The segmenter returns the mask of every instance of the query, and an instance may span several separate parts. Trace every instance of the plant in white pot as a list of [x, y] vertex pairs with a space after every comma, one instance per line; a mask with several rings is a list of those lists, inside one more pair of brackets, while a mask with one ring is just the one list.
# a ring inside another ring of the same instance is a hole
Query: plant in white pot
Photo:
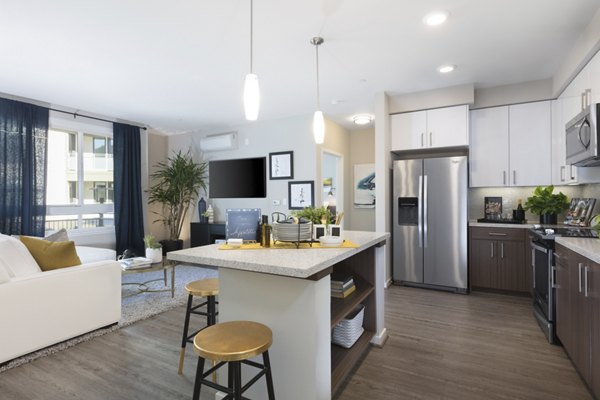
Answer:
[[161, 245], [152, 234], [146, 234], [143, 239], [145, 244], [145, 257], [151, 259], [153, 263], [158, 263], [162, 261], [163, 254]]

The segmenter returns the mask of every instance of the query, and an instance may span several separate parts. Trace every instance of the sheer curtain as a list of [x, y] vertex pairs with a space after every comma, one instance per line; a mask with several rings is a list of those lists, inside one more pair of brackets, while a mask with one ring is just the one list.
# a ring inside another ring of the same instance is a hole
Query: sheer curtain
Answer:
[[20, 234], [38, 236], [44, 236], [46, 208], [46, 179], [48, 127], [49, 109], [42, 107], [17, 101], [5, 99], [0, 99], [0, 232], [6, 234]]
[[116, 245], [117, 254], [122, 254], [125, 249], [131, 249], [139, 256], [144, 256], [145, 252], [143, 241], [144, 234], [141, 183], [141, 147], [140, 128], [125, 124], [113, 123], [114, 185], [114, 202]]

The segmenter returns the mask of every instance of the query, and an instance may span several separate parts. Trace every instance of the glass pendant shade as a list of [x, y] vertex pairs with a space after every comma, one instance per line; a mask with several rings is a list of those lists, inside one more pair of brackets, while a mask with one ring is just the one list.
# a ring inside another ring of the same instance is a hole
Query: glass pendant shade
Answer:
[[325, 129], [325, 125], [323, 113], [319, 110], [320, 111], [315, 111], [313, 119], [313, 131], [314, 139], [316, 144], [324, 144]]
[[244, 101], [245, 115], [246, 119], [250, 121], [256, 121], [258, 116], [260, 105], [260, 91], [259, 87], [258, 78], [256, 74], [251, 73], [246, 75], [245, 79], [244, 88], [244, 93], [243, 97]]

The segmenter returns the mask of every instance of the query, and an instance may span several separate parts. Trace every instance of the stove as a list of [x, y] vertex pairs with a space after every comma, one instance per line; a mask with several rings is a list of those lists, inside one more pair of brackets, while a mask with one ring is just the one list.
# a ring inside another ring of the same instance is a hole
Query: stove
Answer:
[[531, 242], [533, 279], [533, 311], [537, 321], [550, 343], [554, 344], [559, 343], [555, 333], [555, 290], [554, 286], [555, 278], [554, 253], [556, 237], [598, 238], [598, 232], [589, 228], [573, 227], [566, 227], [552, 228], [541, 226], [535, 226], [529, 231], [534, 235]]

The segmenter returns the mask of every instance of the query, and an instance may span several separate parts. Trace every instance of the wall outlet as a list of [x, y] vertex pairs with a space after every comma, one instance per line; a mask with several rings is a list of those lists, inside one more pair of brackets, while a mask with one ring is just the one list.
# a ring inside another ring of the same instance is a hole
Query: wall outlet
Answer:
[[280, 206], [280, 204], [281, 204], [279, 200], [275, 199], [272, 202], [273, 205], [276, 206]]

